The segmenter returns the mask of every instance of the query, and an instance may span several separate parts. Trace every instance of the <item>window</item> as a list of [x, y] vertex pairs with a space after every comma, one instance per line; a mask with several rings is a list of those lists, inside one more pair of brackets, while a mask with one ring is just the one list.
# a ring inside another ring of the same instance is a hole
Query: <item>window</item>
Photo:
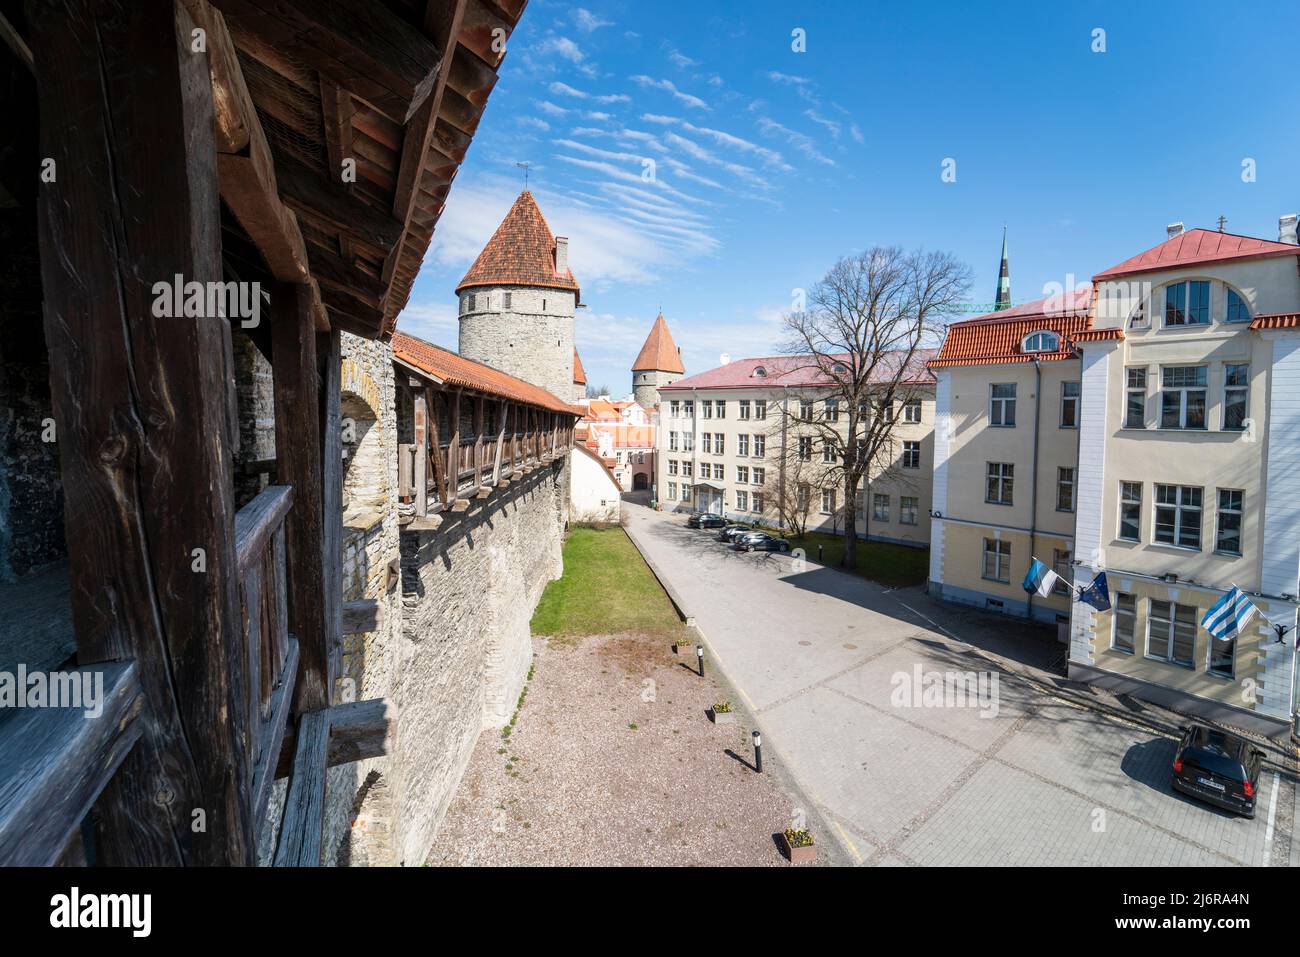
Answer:
[[1210, 283], [1202, 280], [1177, 283], [1165, 288], [1165, 322], [1166, 326], [1205, 324], [1209, 323]]
[[1067, 381], [1062, 383], [1062, 392], [1060, 416], [1060, 428], [1077, 428], [1079, 424], [1079, 414], [1080, 382]]
[[471, 296], [465, 296], [461, 298], [460, 307], [460, 311], [462, 315], [470, 311], [470, 302], [472, 298]]
[[763, 458], [765, 454], [765, 437], [760, 435], [753, 435], [753, 457]]
[[725, 454], [725, 434], [721, 433], [714, 433], [714, 453], [720, 455]]
[[797, 454], [800, 461], [810, 461], [812, 457], [812, 437], [800, 437], [798, 440], [798, 450]]
[[1173, 366], [1162, 368], [1161, 415], [1161, 427], [1167, 429], [1205, 429], [1206, 392], [1206, 366]]
[[920, 468], [920, 453], [921, 443], [918, 441], [903, 441], [902, 467], [906, 468], [915, 469]]
[[681, 474], [685, 477], [693, 477], [693, 463], [689, 461], [682, 461], [681, 466]]
[[1053, 549], [1053, 563], [1052, 570], [1057, 574], [1058, 579], [1053, 588], [1053, 595], [1064, 596], [1070, 594], [1071, 590], [1070, 583], [1073, 578], [1072, 569], [1072, 555], [1071, 550]]
[[744, 490], [737, 490], [735, 494], [736, 498], [736, 508], [740, 511], [748, 511], [748, 493]]
[[694, 400], [687, 400], [683, 402], [683, 413], [685, 418], [694, 418]]
[[1060, 345], [1059, 338], [1055, 333], [1048, 331], [1038, 331], [1026, 336], [1022, 343], [1022, 351], [1028, 353], [1057, 351]]
[[1194, 646], [1197, 626], [1197, 612], [1195, 607], [1151, 599], [1150, 604], [1150, 614], [1148, 618], [1147, 656], [1187, 667], [1193, 667]]
[[725, 478], [725, 467], [723, 463], [715, 463], [713, 467], [713, 476], [716, 481], [723, 481]]
[[699, 469], [699, 477], [702, 479], [712, 479], [712, 465], [708, 462], [701, 462]]
[[1015, 426], [1016, 384], [995, 384], [991, 385], [990, 422], [991, 426], [1010, 427]]
[[742, 420], [750, 420], [750, 404], [749, 400], [739, 400], [738, 405], [738, 418]]
[[807, 483], [799, 483], [796, 489], [796, 506], [800, 513], [806, 512], [809, 506], [811, 494], [811, 486]]
[[1005, 583], [1009, 582], [1011, 546], [1010, 542], [997, 539], [991, 539], [985, 538], [983, 542], [983, 560], [982, 577], [986, 579]]
[[824, 403], [824, 409], [825, 421], [832, 423], [838, 422], [839, 416], [839, 403], [837, 399], [827, 399]]
[[667, 465], [667, 475], [674, 476], [678, 475], [678, 464], [677, 460], [668, 460]]
[[1248, 307], [1242, 298], [1234, 290], [1226, 289], [1226, 322], [1243, 322], [1251, 319]]
[[705, 419], [711, 419], [713, 416], [713, 402], [710, 400], [701, 400], [701, 417]]
[[1200, 550], [1202, 489], [1197, 487], [1164, 485], [1156, 484], [1155, 489], [1156, 508], [1154, 542]]
[[682, 433], [682, 451], [686, 452], [690, 452], [694, 450], [694, 434], [690, 432]]
[[828, 440], [823, 442], [822, 449], [822, 464], [834, 464], [836, 458], [834, 444]]
[[1215, 550], [1220, 553], [1234, 555], [1241, 555], [1241, 531], [1243, 511], [1243, 490], [1219, 489]]
[[1141, 542], [1141, 520], [1143, 485], [1135, 482], [1121, 482], [1120, 509], [1119, 538], [1126, 541]]
[[748, 467], [742, 466], [737, 466], [737, 482], [743, 484], [747, 484], [749, 480], [749, 471]]
[[995, 504], [1012, 505], [1014, 474], [1014, 465], [1010, 463], [996, 463], [990, 462], [987, 467], [986, 502]]
[[686, 502], [690, 502], [692, 499], [692, 489], [689, 485], [683, 484], [681, 488], [681, 501]]
[[679, 446], [678, 433], [675, 431], [669, 431], [669, 451], [679, 451]]
[[752, 375], [756, 377], [764, 377], [768, 374], [764, 366], [758, 366], [753, 371]]
[[835, 490], [831, 489], [824, 489], [821, 493], [821, 512], [824, 514], [832, 514], [835, 510]]
[[889, 522], [889, 504], [890, 498], [888, 494], [873, 493], [873, 510], [872, 514], [873, 520], [881, 522]]
[[753, 471], [753, 485], [762, 486], [765, 482], [765, 468], [754, 467]]
[[1056, 496], [1056, 511], [1074, 512], [1075, 475], [1075, 469], [1071, 467], [1058, 467], [1058, 474]]
[[904, 403], [903, 408], [903, 421], [906, 423], [920, 423], [922, 420], [922, 404], [920, 399], [913, 399]]
[[1135, 651], [1136, 615], [1136, 597], [1129, 594], [1115, 593], [1115, 608], [1112, 624], [1112, 649], [1131, 654]]
[[670, 402], [670, 417], [674, 419], [680, 417], [680, 402], [675, 400]]
[[755, 400], [754, 405], [754, 420], [766, 420], [766, 400]]
[[712, 453], [712, 434], [705, 432], [701, 434], [701, 451], [705, 453]]
[[509, 310], [512, 308], [512, 293], [507, 291], [503, 293], [503, 310]]
[[668, 500], [676, 500], [678, 496], [677, 482], [669, 482], [667, 486], [668, 492]]
[[1143, 368], [1127, 368], [1126, 373], [1127, 398], [1124, 428], [1140, 429], [1145, 428], [1145, 407], [1147, 370]]
[[806, 421], [812, 421], [813, 415], [813, 402], [810, 400], [800, 400], [799, 405], [799, 419]]
[[899, 519], [900, 524], [909, 525], [917, 525], [919, 510], [917, 497], [900, 496]]
[[1249, 366], [1242, 364], [1227, 364], [1225, 368], [1225, 385], [1223, 423], [1223, 430], [1244, 431], [1247, 416], [1249, 383]]
[[764, 497], [762, 493], [755, 492], [752, 496], [752, 511], [756, 513], [760, 513], [763, 511]]
[[1228, 640], [1211, 639], [1209, 643], [1207, 671], [1211, 674], [1222, 677], [1232, 678], [1234, 674], [1234, 666], [1236, 637]]
[[748, 456], [750, 439], [749, 435], [745, 434], [737, 435], [737, 455], [744, 456]]
[[726, 416], [726, 402], [723, 400], [716, 400], [715, 405], [716, 417], [723, 420]]

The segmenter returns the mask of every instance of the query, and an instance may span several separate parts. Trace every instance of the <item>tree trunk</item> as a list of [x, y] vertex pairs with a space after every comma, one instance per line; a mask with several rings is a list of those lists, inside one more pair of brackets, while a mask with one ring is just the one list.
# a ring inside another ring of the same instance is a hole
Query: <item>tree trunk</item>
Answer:
[[857, 544], [856, 527], [856, 494], [857, 480], [850, 474], [846, 480], [845, 499], [843, 511], [844, 517], [844, 547], [840, 565], [850, 570], [856, 569], [856, 548]]

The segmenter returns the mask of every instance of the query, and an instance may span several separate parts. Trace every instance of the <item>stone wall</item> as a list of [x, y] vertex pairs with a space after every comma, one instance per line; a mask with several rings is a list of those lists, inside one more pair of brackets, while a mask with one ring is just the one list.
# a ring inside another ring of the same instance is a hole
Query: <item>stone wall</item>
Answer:
[[[507, 289], [469, 289], [462, 294], [459, 330], [459, 354], [540, 386], [563, 400], [574, 392], [573, 369], [575, 296], [572, 292], [540, 287], [511, 287]], [[510, 308], [505, 307], [505, 295], [510, 295]]]
[[273, 375], [270, 363], [246, 334], [236, 331], [231, 338], [235, 370], [237, 408], [240, 444], [234, 455], [235, 467], [234, 484], [237, 506], [242, 507], [268, 484], [269, 474], [250, 471], [249, 463], [275, 459], [274, 402]]

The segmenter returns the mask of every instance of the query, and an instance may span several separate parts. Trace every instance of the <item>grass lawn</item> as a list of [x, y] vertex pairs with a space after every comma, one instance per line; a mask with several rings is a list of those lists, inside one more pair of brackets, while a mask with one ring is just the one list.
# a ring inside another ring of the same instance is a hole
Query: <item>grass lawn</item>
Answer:
[[[929, 549], [914, 548], [895, 544], [858, 540], [856, 552], [857, 572], [867, 578], [891, 587], [901, 587], [922, 584], [926, 581], [929, 565]], [[793, 547], [803, 547], [809, 559], [816, 560], [818, 544], [824, 546], [822, 562], [838, 568], [844, 545], [842, 536], [811, 532], [802, 538], [789, 537]]]
[[673, 639], [685, 635], [685, 629], [667, 596], [635, 547], [621, 527], [601, 529], [574, 527], [563, 547], [564, 571], [562, 577], [549, 583], [535, 611], [531, 624], [532, 634], [556, 636], [608, 635], [622, 633], [636, 633]]

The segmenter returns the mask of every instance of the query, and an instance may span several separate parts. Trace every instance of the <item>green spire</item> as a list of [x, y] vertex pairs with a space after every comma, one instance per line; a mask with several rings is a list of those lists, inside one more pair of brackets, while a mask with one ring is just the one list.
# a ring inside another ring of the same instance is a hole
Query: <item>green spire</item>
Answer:
[[996, 294], [994, 311], [999, 311], [1009, 308], [1011, 304], [1007, 238], [1007, 229], [1004, 225], [999, 276]]

